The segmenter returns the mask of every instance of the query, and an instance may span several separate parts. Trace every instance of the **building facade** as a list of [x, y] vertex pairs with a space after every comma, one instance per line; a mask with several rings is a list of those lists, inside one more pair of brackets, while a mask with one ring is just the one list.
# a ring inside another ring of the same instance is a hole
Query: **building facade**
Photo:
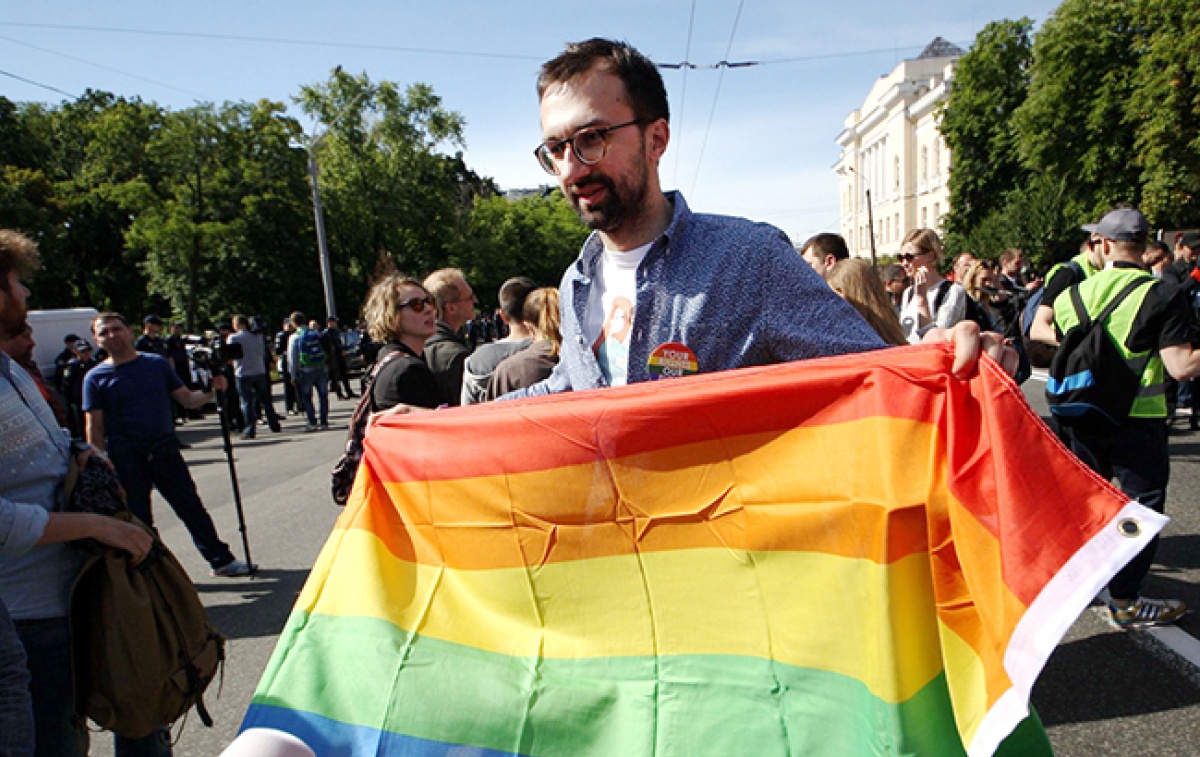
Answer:
[[844, 129], [836, 140], [842, 151], [834, 169], [839, 177], [840, 209], [840, 231], [854, 256], [870, 257], [873, 231], [876, 254], [882, 256], [899, 254], [900, 241], [910, 229], [929, 227], [941, 232], [941, 222], [949, 207], [948, 179], [951, 155], [939, 131], [937, 106], [945, 99], [962, 49], [938, 37], [915, 59], [902, 61], [891, 73], [877, 80], [861, 107], [847, 117]]

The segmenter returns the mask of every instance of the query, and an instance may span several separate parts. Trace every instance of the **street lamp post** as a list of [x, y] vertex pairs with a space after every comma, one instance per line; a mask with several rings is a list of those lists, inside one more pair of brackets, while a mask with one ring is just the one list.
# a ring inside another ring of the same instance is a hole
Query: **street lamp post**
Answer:
[[320, 140], [318, 139], [310, 145], [305, 145], [308, 156], [308, 174], [310, 179], [312, 195], [321, 274], [322, 278], [327, 317], [336, 317], [335, 297], [333, 287], [331, 266], [325, 231], [323, 208], [320, 195], [318, 177], [318, 167], [313, 149]]
[[301, 145], [306, 150], [308, 159], [308, 170], [313, 200], [314, 214], [319, 256], [320, 268], [322, 278], [327, 317], [336, 317], [336, 309], [331, 264], [325, 229], [323, 207], [320, 195], [318, 176], [319, 170], [316, 158], [316, 149], [329, 133], [329, 129], [336, 125], [346, 113], [354, 107], [366, 96], [374, 91], [374, 87], [368, 87], [360, 92], [345, 105], [331, 121], [325, 131], [318, 135], [314, 123], [313, 135], [301, 141]]
[[870, 249], [871, 263], [873, 267], [877, 264], [876, 253], [876, 244], [873, 219], [873, 213], [870, 189], [866, 188], [864, 191], [866, 200], [868, 218], [868, 222]]
[[[876, 244], [874, 229], [873, 216], [870, 188], [866, 187], [864, 191], [867, 208], [868, 222], [868, 236], [869, 242], [871, 263], [873, 267], [877, 265]], [[855, 175], [856, 183], [861, 180], [861, 176], [853, 166], [846, 166], [846, 170]]]

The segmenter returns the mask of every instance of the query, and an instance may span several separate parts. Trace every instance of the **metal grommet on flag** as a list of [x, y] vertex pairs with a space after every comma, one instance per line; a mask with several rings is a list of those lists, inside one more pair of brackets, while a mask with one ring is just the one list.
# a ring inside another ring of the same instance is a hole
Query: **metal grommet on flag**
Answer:
[[1117, 522], [1117, 527], [1122, 536], [1129, 538], [1138, 538], [1141, 534], [1141, 527], [1138, 521], [1132, 518], [1127, 518]]

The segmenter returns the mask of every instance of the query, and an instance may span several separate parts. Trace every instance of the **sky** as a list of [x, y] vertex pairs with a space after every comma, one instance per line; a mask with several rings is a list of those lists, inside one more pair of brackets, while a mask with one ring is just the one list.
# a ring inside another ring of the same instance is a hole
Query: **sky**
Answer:
[[201, 102], [283, 101], [308, 129], [314, 127], [291, 101], [301, 85], [325, 81], [336, 65], [379, 81], [430, 84], [447, 108], [465, 117], [466, 164], [506, 189], [534, 188], [554, 181], [537, 164], [531, 152], [541, 139], [534, 84], [540, 64], [560, 52], [565, 43], [597, 36], [626, 40], [659, 64], [758, 62], [752, 67], [662, 69], [670, 98], [672, 138], [659, 170], [664, 189], [681, 189], [693, 210], [742, 216], [780, 226], [797, 243], [816, 232], [838, 230], [838, 183], [832, 169], [840, 151], [835, 141], [851, 111], [861, 106], [874, 81], [939, 36], [968, 49], [979, 29], [991, 21], [1027, 17], [1040, 25], [1059, 3], [1046, 0], [928, 0], [924, 2], [773, 0], [699, 0], [579, 2], [572, 0], [311, 1], [269, 2], [211, 0], [203, 3], [139, 0], [98, 3], [93, 0], [5, 1], [0, 6], [0, 93], [12, 101], [57, 103], [95, 88], [181, 110]]

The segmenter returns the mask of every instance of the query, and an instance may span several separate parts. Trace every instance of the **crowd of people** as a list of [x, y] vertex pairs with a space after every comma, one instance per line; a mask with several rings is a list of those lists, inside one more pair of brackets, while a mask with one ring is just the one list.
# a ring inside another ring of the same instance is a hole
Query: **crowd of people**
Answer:
[[[517, 275], [500, 286], [496, 315], [482, 316], [464, 271], [446, 267], [419, 279], [399, 273], [382, 276], [368, 290], [355, 349], [366, 364], [361, 389], [372, 412], [406, 412], [658, 380], [667, 352], [683, 375], [866, 351], [919, 342], [953, 341], [955, 376], [968, 376], [984, 351], [1013, 375], [1020, 369], [1021, 317], [1039, 291], [1034, 337], [1054, 344], [1068, 327], [1060, 296], [1070, 285], [1099, 287], [1113, 269], [1123, 276], [1141, 275], [1146, 228], [1126, 216], [1094, 226], [1080, 260], [1051, 270], [1044, 283], [1029, 274], [1020, 250], [1006, 251], [995, 263], [962, 254], [944, 276], [942, 242], [933, 230], [917, 229], [905, 236], [897, 263], [879, 270], [851, 256], [838, 235], [819, 234], [796, 250], [780, 230], [741, 219], [692, 212], [682, 194], [661, 189], [657, 168], [670, 139], [668, 100], [655, 64], [627, 45], [597, 38], [574, 45], [543, 66], [537, 85], [543, 139], [534, 154], [593, 233], [556, 288]], [[134, 513], [151, 524], [150, 489], [157, 488], [185, 524], [216, 577], [251, 573], [220, 539], [192, 484], [175, 429], [194, 410], [223, 395], [222, 417], [247, 440], [256, 436], [260, 419], [275, 433], [294, 415], [312, 432], [329, 429], [329, 391], [354, 400], [345, 338], [336, 317], [321, 324], [297, 310], [272, 337], [261, 320], [239, 315], [219, 325], [212, 345], [189, 345], [177, 324], [164, 339], [162, 319], [146, 315], [137, 339], [121, 314], [103, 312], [93, 321], [91, 339], [70, 335], [50, 385], [21, 368], [23, 348], [0, 353], [0, 464], [5, 470], [0, 496], [0, 752], [47, 755], [81, 755], [79, 723], [71, 708], [70, 649], [65, 609], [75, 558], [64, 542], [90, 536], [140, 558], [149, 546], [143, 533], [60, 511], [63, 485], [72, 458], [104, 452], [116, 468]], [[1152, 507], [1162, 508], [1166, 477], [1119, 452], [1135, 435], [1145, 458], [1166, 453], [1151, 425], [1166, 431], [1165, 391], [1156, 393], [1163, 367], [1181, 381], [1199, 373], [1182, 289], [1195, 279], [1194, 257], [1179, 287], [1156, 286], [1125, 322], [1136, 334], [1128, 349], [1162, 356], [1148, 369], [1146, 404], [1120, 430], [1102, 439], [1082, 433], [1067, 436], [1077, 454]], [[0, 239], [0, 332], [7, 343], [26, 335], [24, 279], [36, 268], [36, 249], [26, 237], [3, 230]], [[1153, 550], [1111, 586], [1110, 617], [1121, 627], [1170, 622], [1186, 611], [1181, 602], [1141, 598], [1140, 587]], [[118, 754], [170, 754], [158, 733], [143, 744], [118, 743]], [[271, 392], [272, 367], [284, 386], [284, 410], [276, 413]], [[1159, 248], [1153, 264], [1167, 276]]]

